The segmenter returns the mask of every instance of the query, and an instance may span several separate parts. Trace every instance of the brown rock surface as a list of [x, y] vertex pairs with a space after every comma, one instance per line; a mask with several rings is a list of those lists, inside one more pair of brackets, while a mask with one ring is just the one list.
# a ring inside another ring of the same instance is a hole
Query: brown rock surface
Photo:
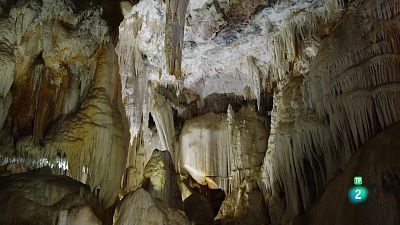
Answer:
[[62, 176], [36, 174], [32, 173], [23, 173], [21, 174], [16, 174], [5, 177], [0, 177], [0, 224], [17, 225], [26, 225], [33, 224], [54, 225], [58, 221], [60, 225], [62, 219], [58, 216], [65, 217], [66, 221], [65, 225], [81, 225], [85, 224], [96, 225], [100, 225], [101, 223], [94, 214], [92, 208], [96, 206], [96, 198], [90, 191], [89, 187], [68, 177]]
[[[309, 225], [337, 225], [342, 224], [365, 225], [374, 225], [378, 224], [387, 225], [394, 225], [400, 223], [399, 211], [400, 205], [400, 141], [399, 137], [400, 129], [400, 124], [397, 123], [379, 134], [374, 138], [359, 149], [355, 155], [351, 157], [349, 163], [341, 174], [330, 182], [327, 188], [322, 195], [313, 206], [309, 214]], [[369, 193], [366, 202], [355, 205], [350, 203], [347, 196], [348, 189], [353, 186], [353, 176], [362, 176], [363, 180], [363, 185], [368, 189]]]

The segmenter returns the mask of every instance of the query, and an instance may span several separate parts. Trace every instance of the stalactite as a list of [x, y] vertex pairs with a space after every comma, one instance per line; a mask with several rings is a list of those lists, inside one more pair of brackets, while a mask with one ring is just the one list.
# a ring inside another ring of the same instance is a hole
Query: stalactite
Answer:
[[155, 93], [153, 96], [153, 100], [151, 110], [151, 114], [155, 122], [157, 129], [158, 135], [164, 149], [170, 151], [171, 155], [172, 155], [176, 161], [176, 152], [174, 148], [175, 138], [175, 130], [173, 114], [171, 105], [166, 101], [164, 97], [160, 95]]
[[167, 0], [166, 13], [165, 39], [165, 52], [167, 63], [167, 69], [169, 74], [173, 75], [178, 78], [181, 76], [181, 65], [183, 45], [184, 32], [185, 20], [185, 16], [189, 0]]
[[120, 27], [119, 40], [116, 50], [118, 56], [120, 67], [120, 71], [122, 79], [122, 93], [124, 98], [127, 115], [130, 121], [130, 132], [132, 137], [136, 137], [140, 128], [143, 114], [143, 104], [144, 96], [146, 91], [147, 77], [143, 64], [142, 53], [138, 48], [138, 44], [136, 38], [142, 26], [142, 18], [138, 16], [134, 15], [132, 17], [122, 23]]
[[74, 74], [71, 74], [71, 77], [68, 83], [68, 88], [64, 96], [63, 107], [62, 113], [66, 115], [66, 114], [70, 114], [75, 112], [78, 110], [80, 93], [79, 84], [79, 79], [78, 75]]
[[[370, 225], [377, 224], [395, 224], [399, 223], [398, 211], [394, 210], [398, 202], [397, 199], [396, 187], [399, 176], [399, 155], [400, 142], [398, 135], [400, 131], [400, 124], [397, 122], [371, 139], [354, 154], [348, 164], [341, 173], [330, 182], [326, 189], [312, 208], [308, 214], [309, 219], [308, 224], [314, 225], [347, 224], [366, 224]], [[374, 191], [368, 195], [368, 201], [374, 203], [367, 206], [353, 208], [353, 204], [347, 204], [349, 200], [345, 197], [348, 191], [348, 187], [353, 185], [353, 175], [360, 174], [367, 181], [368, 189]], [[351, 217], [346, 216], [349, 211], [353, 211], [355, 216]]]
[[273, 79], [269, 78], [270, 82], [274, 82], [277, 80], [281, 80], [286, 79], [287, 73], [290, 69], [289, 67], [290, 63], [295, 61], [299, 56], [296, 45], [297, 39], [303, 41], [308, 38], [313, 38], [318, 33], [319, 25], [337, 20], [337, 18], [341, 9], [341, 1], [327, 1], [323, 7], [313, 8], [313, 10], [307, 10], [298, 13], [287, 19], [283, 28], [279, 31], [269, 40], [267, 49], [270, 49], [272, 56], [268, 66], [272, 75], [277, 78]]
[[35, 20], [35, 18], [39, 18], [40, 13], [41, 11], [41, 7], [39, 2], [37, 1], [29, 1], [28, 3], [23, 5], [24, 6], [16, 7], [11, 9], [10, 14], [11, 18], [14, 20], [15, 26], [15, 35], [14, 39], [16, 40], [16, 44], [20, 46], [22, 39], [23, 35], [26, 31], [32, 24]]
[[1, 97], [0, 98], [0, 129], [2, 128], [5, 121], [7, 117], [8, 111], [11, 105], [12, 98], [10, 94], [5, 95], [7, 96]]
[[[42, 70], [39, 69], [35, 72], [39, 72], [34, 76], [40, 76], [40, 83], [37, 84], [38, 86], [36, 102], [34, 118], [33, 137], [34, 143], [38, 144], [40, 139], [43, 137], [45, 130], [52, 120], [57, 118], [61, 114], [62, 110], [62, 102], [64, 95], [65, 89], [61, 88], [59, 83], [53, 84], [52, 85], [51, 81], [53, 74], [48, 69]], [[62, 76], [60, 82], [64, 83], [68, 83], [68, 75]], [[44, 83], [42, 86], [42, 82]]]
[[43, 23], [42, 31], [43, 41], [42, 39], [43, 50], [46, 51], [50, 51], [52, 48], [53, 50], [53, 39], [54, 39], [52, 31], [53, 27], [54, 20], [48, 20]]
[[13, 52], [14, 33], [14, 29], [12, 19], [8, 18], [1, 18], [0, 21], [0, 73], [2, 74], [0, 77], [0, 129], [2, 128], [7, 116], [11, 103], [12, 97], [9, 91], [14, 80], [15, 62], [15, 58]]
[[254, 57], [248, 56], [247, 59], [247, 63], [249, 64], [250, 70], [251, 79], [252, 83], [251, 86], [253, 90], [253, 92], [257, 100], [257, 106], [258, 110], [260, 110], [261, 98], [261, 76], [259, 68], [257, 66], [254, 61]]

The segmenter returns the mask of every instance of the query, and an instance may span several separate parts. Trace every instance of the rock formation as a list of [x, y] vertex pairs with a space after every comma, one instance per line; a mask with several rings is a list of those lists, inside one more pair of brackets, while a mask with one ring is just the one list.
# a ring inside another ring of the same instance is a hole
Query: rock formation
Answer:
[[184, 34], [185, 18], [186, 10], [190, 0], [166, 0], [166, 11], [165, 34], [165, 53], [167, 69], [168, 73], [175, 75], [178, 79], [181, 74], [181, 70], [182, 52], [184, 44], [183, 42], [184, 38]]
[[[243, 224], [249, 225], [324, 224], [399, 224], [399, 194], [396, 132], [400, 118], [399, 55], [400, 47], [399, 0], [135, 0], [123, 1], [101, 0], [0, 0], [0, 177], [8, 185], [0, 188], [0, 207], [5, 213], [0, 218], [3, 223], [12, 223], [43, 220], [45, 224], [70, 224], [91, 223], [116, 224]], [[371, 194], [363, 205], [350, 205], [346, 194], [354, 175], [362, 175]], [[19, 218], [11, 217], [14, 211], [11, 203], [30, 211]], [[96, 200], [89, 200], [76, 193], [80, 190], [88, 196]], [[345, 212], [358, 213], [352, 218], [347, 218]]]
[[[398, 191], [399, 185], [400, 168], [399, 157], [400, 140], [398, 138], [398, 134], [400, 130], [400, 124], [396, 123], [377, 135], [377, 136], [363, 146], [350, 158], [350, 162], [345, 168], [342, 174], [331, 181], [322, 195], [311, 209], [309, 215], [309, 224], [316, 224], [320, 225], [329, 224], [343, 224], [347, 223], [356, 224], [363, 224], [367, 225], [371, 224], [398, 224], [400, 220], [398, 216], [399, 198], [400, 196]], [[352, 183], [354, 175], [361, 175], [365, 181], [363, 185], [367, 187], [369, 191], [369, 196], [365, 204], [357, 205], [353, 205], [349, 203], [347, 197], [348, 187], [353, 185]], [[324, 202], [330, 202], [329, 206]]]
[[114, 218], [114, 225], [146, 225], [150, 224], [155, 225], [188, 225], [190, 224], [187, 218], [183, 212], [173, 208], [169, 207], [162, 202], [152, 198], [149, 193], [142, 189], [139, 189], [133, 192], [132, 192], [125, 197], [116, 211]]
[[199, 225], [213, 224], [213, 214], [212, 209], [210, 204], [205, 197], [197, 193], [193, 193], [188, 197], [184, 200], [184, 210], [185, 212], [192, 224]]
[[128, 146], [127, 126], [125, 127], [124, 111], [121, 100], [120, 82], [117, 59], [107, 23], [102, 18], [102, 9], [98, 6], [86, 8], [71, 1], [33, 1], [10, 5], [10, 10], [2, 12], [1, 34], [5, 36], [0, 40], [5, 49], [14, 49], [14, 51], [1, 51], [4, 74], [0, 87], [2, 88], [0, 99], [6, 99], [0, 103], [7, 106], [1, 109], [7, 117], [1, 117], [2, 137], [1, 152], [3, 164], [18, 162], [23, 162], [31, 168], [42, 167], [48, 165], [53, 168], [60, 167], [70, 176], [90, 185], [92, 189], [98, 191], [104, 206], [111, 206], [116, 199], [120, 188], [120, 181], [125, 169], [126, 153]]
[[258, 186], [256, 181], [249, 181], [245, 180], [240, 187], [241, 188], [227, 196], [222, 204], [218, 214], [214, 219], [220, 224], [245, 224], [249, 225], [264, 224], [268, 224], [269, 222], [268, 214], [263, 195]]
[[2, 212], [0, 216], [0, 224], [16, 224], [21, 225], [36, 224], [55, 225], [53, 224], [64, 225], [84, 224], [91, 225], [101, 225], [101, 221], [96, 217], [92, 209], [96, 206], [96, 198], [90, 191], [89, 187], [68, 177], [63, 177], [59, 176], [23, 173], [7, 176], [9, 177], [0, 177], [0, 202], [1, 200], [0, 208]]
[[191, 119], [183, 126], [180, 139], [181, 145], [181, 155], [182, 167], [189, 172], [192, 177], [200, 184], [205, 184], [214, 189], [220, 188], [227, 193], [238, 189], [245, 177], [253, 175], [260, 172], [262, 160], [266, 150], [267, 132], [263, 119], [258, 117], [255, 111], [250, 108], [243, 108], [239, 113], [234, 113], [232, 107], [229, 107], [227, 114], [208, 114]]
[[144, 171], [144, 176], [145, 182], [143, 182], [144, 189], [150, 193], [153, 198], [158, 198], [168, 205], [175, 208], [180, 209], [182, 208], [182, 204], [181, 193], [178, 184], [178, 177], [169, 151], [160, 151], [156, 149], [153, 153], [150, 159], [146, 165]]
[[[399, 120], [397, 106], [398, 92], [396, 87], [397, 75], [394, 75], [396, 56], [391, 55], [398, 51], [397, 33], [392, 30], [386, 28], [397, 15], [392, 11], [397, 9], [398, 1], [353, 1], [339, 22], [321, 42], [318, 53], [310, 67], [309, 72], [301, 76], [293, 76], [286, 80], [279, 83], [277, 91], [271, 125], [271, 134], [264, 164], [264, 181], [266, 191], [265, 195], [276, 207], [271, 207], [270, 214], [278, 218], [284, 213], [287, 219], [310, 209], [311, 204], [324, 189], [329, 181], [338, 174], [348, 162], [353, 153], [380, 131]], [[283, 192], [285, 196], [284, 202], [273, 203], [283, 201], [275, 198]]]

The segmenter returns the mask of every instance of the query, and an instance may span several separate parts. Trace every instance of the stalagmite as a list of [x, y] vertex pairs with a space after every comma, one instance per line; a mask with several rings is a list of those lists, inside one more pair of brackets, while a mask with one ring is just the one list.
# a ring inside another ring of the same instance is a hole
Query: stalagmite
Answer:
[[121, 9], [122, 13], [125, 18], [129, 17], [132, 14], [130, 14], [132, 10], [132, 4], [130, 2], [126, 1], [121, 1], [120, 4]]
[[176, 173], [174, 164], [172, 160], [171, 154], [167, 151], [162, 151], [155, 149], [150, 159], [146, 165], [144, 171], [144, 178], [145, 180], [143, 184], [144, 189], [150, 193], [153, 198], [158, 198], [168, 205], [175, 208], [180, 209], [182, 208], [182, 202], [180, 190], [178, 184], [178, 177]]
[[240, 189], [239, 189], [227, 196], [222, 204], [218, 214], [214, 219], [220, 224], [230, 224], [234, 222], [236, 224], [244, 224], [249, 225], [268, 224], [268, 215], [266, 212], [266, 208], [263, 196], [261, 192], [258, 187], [257, 182], [245, 180], [241, 185]]
[[150, 224], [155, 225], [188, 225], [190, 224], [187, 218], [182, 211], [169, 207], [162, 202], [156, 199], [153, 199], [149, 193], [142, 189], [139, 189], [135, 191], [128, 194], [117, 208], [116, 212], [114, 215], [114, 225], [146, 225]]

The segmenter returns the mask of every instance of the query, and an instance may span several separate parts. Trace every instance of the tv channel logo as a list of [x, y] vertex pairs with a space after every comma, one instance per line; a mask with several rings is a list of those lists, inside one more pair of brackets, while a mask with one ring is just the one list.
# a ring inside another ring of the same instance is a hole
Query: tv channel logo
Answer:
[[359, 204], [366, 201], [366, 200], [368, 196], [368, 190], [366, 187], [362, 186], [363, 182], [363, 180], [361, 176], [355, 176], [354, 179], [354, 186], [349, 189], [348, 193], [348, 197], [351, 203], [354, 204]]

